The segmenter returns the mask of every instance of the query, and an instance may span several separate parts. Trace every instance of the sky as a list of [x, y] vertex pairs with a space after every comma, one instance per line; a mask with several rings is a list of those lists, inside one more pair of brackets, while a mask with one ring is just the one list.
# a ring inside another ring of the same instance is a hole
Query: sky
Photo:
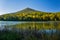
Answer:
[[45, 12], [60, 12], [60, 0], [0, 0], [0, 15], [8, 13], [11, 13], [16, 12], [20, 10], [24, 9], [28, 7], [33, 9]]

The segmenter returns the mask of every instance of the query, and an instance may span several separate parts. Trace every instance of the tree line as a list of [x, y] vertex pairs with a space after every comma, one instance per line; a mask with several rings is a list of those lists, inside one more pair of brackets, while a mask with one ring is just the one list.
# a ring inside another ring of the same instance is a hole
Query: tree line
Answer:
[[52, 13], [40, 12], [32, 12], [30, 13], [18, 13], [14, 14], [13, 12], [13, 14], [9, 14], [1, 15], [0, 17], [0, 21], [60, 21], [60, 13]]

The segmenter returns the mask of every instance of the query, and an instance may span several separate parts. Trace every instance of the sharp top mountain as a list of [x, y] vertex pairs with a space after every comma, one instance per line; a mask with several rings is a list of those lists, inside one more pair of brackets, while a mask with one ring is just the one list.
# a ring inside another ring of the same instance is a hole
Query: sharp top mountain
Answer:
[[0, 21], [54, 21], [59, 20], [60, 22], [60, 12], [53, 13], [51, 12], [44, 12], [36, 10], [30, 8], [27, 8], [23, 9], [23, 10], [12, 13], [4, 14], [5, 15], [0, 15]]
[[40, 12], [42, 11], [38, 11], [34, 9], [28, 8], [26, 8], [22, 10], [15, 13], [27, 13], [36, 12]]
[[[40, 12], [43, 13], [42, 11], [36, 10], [31, 8], [25, 8], [26, 9], [20, 10], [20, 11], [14, 12], [14, 14], [19, 13], [20, 14], [20, 13], [31, 13], [31, 12]], [[7, 14], [13, 14], [13, 13], [8, 13], [3, 15], [7, 15]], [[44, 13], [48, 13], [48, 12], [44, 12]], [[49, 13], [51, 13], [49, 12]]]
[[22, 10], [20, 11], [37, 11], [35, 10], [30, 8], [26, 8]]

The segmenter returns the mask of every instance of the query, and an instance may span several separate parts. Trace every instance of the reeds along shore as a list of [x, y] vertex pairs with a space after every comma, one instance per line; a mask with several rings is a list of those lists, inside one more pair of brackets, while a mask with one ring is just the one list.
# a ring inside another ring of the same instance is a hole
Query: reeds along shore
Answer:
[[6, 28], [2, 30], [0, 30], [0, 40], [60, 40], [60, 30], [55, 29], [54, 31], [54, 29], [50, 30], [42, 30], [44, 29], [40, 30], [36, 29], [37, 28], [31, 29], [31, 27], [27, 28], [29, 29], [21, 29], [11, 28], [13, 29]]

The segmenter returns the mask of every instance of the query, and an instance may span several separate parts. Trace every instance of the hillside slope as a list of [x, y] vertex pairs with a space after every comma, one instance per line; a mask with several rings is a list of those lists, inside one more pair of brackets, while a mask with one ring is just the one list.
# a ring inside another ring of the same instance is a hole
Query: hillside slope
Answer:
[[0, 17], [0, 21], [60, 21], [60, 12], [52, 13], [44, 12], [38, 11], [30, 8], [26, 8], [22, 10], [17, 12], [8, 14], [2, 15]]

